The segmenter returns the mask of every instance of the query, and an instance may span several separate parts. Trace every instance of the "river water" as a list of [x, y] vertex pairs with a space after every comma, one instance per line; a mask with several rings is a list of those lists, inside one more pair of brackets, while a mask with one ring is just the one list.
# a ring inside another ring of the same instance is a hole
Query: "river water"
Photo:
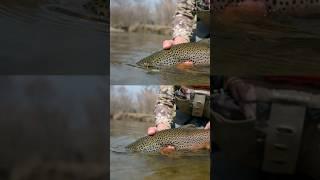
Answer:
[[[201, 179], [206, 180], [210, 179], [210, 160], [209, 153], [197, 153], [187, 156], [174, 156], [170, 157], [159, 155], [136, 154], [123, 152], [117, 152], [110, 150], [110, 176], [112, 180], [118, 180], [129, 179], [138, 180], [142, 179], [151, 180], [170, 179], [174, 180], [183, 179]], [[132, 142], [138, 138], [146, 135], [146, 131], [149, 126], [153, 125], [153, 123], [141, 122], [132, 121], [128, 124], [129, 118], [124, 120], [114, 120], [109, 124], [111, 125], [110, 140], [111, 148], [124, 146]]]
[[156, 34], [146, 33], [111, 33], [110, 50], [110, 78], [111, 84], [117, 85], [118, 84], [124, 85], [129, 84], [140, 84], [138, 85], [147, 84], [209, 84], [209, 67], [201, 69], [182, 70], [175, 68], [167, 69], [164, 71], [158, 72], [150, 71], [140, 68], [134, 67], [136, 63], [143, 58], [148, 56], [162, 48], [162, 41], [166, 39], [170, 39], [170, 37]]
[[107, 72], [107, 60], [106, 55], [108, 50], [106, 41], [108, 41], [107, 26], [108, 23], [106, 19], [93, 13], [83, 6], [90, 0], [4, 0], [0, 2], [0, 41], [2, 42], [0, 46], [1, 51], [0, 58], [0, 69], [2, 74], [98, 74], [102, 74]]

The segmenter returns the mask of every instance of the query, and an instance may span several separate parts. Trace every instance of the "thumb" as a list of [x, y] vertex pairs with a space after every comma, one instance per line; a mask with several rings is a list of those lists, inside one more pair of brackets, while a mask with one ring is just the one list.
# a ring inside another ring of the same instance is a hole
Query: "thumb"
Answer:
[[204, 129], [210, 129], [210, 122], [208, 122], [205, 127]]
[[174, 42], [172, 41], [174, 40], [167, 40], [163, 41], [163, 49], [170, 49], [172, 46]]
[[151, 136], [155, 134], [156, 132], [156, 127], [149, 127], [147, 133], [150, 137]]

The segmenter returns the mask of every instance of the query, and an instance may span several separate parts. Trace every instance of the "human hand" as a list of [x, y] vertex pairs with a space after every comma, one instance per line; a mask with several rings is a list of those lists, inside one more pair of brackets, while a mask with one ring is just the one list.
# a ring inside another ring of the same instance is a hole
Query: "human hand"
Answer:
[[[149, 127], [148, 130], [148, 135], [151, 136], [155, 135], [158, 132], [166, 129], [170, 129], [169, 127], [162, 123], [159, 124], [155, 127]], [[170, 154], [171, 152], [175, 151], [175, 147], [170, 145], [168, 145], [164, 147], [160, 150], [160, 153], [166, 155], [166, 154]]]
[[[163, 49], [169, 49], [174, 45], [185, 43], [186, 43], [190, 42], [186, 39], [180, 36], [175, 37], [173, 40], [167, 40], [163, 41]], [[190, 61], [186, 60], [186, 61], [182, 63], [179, 65], [178, 66], [179, 69], [182, 69], [192, 67], [193, 64], [192, 61]]]
[[158, 124], [157, 126], [151, 127], [148, 128], [148, 135], [151, 136], [155, 134], [157, 132], [167, 129], [169, 129], [169, 127], [162, 123]]
[[175, 37], [173, 40], [167, 40], [163, 41], [163, 49], [169, 49], [174, 45], [185, 43], [186, 43], [190, 42], [186, 39], [180, 36]]
[[204, 129], [210, 129], [210, 120], [206, 125]]

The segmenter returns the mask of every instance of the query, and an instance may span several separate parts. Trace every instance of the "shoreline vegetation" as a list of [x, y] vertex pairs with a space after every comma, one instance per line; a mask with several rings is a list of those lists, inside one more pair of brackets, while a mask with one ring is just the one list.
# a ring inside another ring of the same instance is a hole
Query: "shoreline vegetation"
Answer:
[[133, 86], [112, 85], [110, 88], [110, 104], [113, 104], [110, 108], [110, 120], [116, 120], [148, 122], [154, 122], [154, 107], [156, 103], [158, 88], [157, 86], [147, 86], [141, 87], [135, 92], [132, 91]]
[[176, 4], [176, 0], [167, 0], [155, 1], [151, 3], [147, 0], [130, 0], [126, 1], [120, 0], [110, 0], [110, 32], [135, 32], [152, 33], [164, 35], [171, 35], [172, 29], [172, 24], [173, 16], [175, 12]]
[[122, 112], [118, 112], [114, 114], [111, 114], [110, 116], [110, 120], [112, 121], [116, 120], [117, 121], [122, 121], [122, 120], [126, 121], [126, 120], [142, 122], [154, 122], [154, 115], [150, 114], [140, 113], [134, 113]]
[[149, 33], [153, 33], [163, 35], [171, 35], [172, 31], [172, 28], [169, 26], [161, 25], [143, 24], [135, 24], [137, 25], [125, 26], [111, 26], [110, 28], [110, 32], [113, 33], [136, 33], [140, 32]]

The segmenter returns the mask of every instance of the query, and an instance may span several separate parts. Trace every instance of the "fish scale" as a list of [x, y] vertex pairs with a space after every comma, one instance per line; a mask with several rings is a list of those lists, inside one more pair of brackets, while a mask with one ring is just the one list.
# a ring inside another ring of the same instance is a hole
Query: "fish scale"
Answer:
[[164, 146], [170, 145], [174, 146], [177, 151], [184, 150], [188, 151], [197, 150], [193, 148], [196, 147], [202, 148], [210, 143], [210, 132], [209, 130], [189, 128], [178, 128], [174, 129], [170, 129], [161, 131], [152, 136], [143, 137], [131, 144], [126, 147], [129, 150], [135, 152], [159, 152], [161, 148], [166, 147]]
[[136, 64], [143, 67], [151, 67], [156, 68], [167, 67], [175, 65], [181, 63], [185, 61], [192, 61], [194, 65], [209, 65], [210, 63], [210, 48], [208, 44], [200, 43], [182, 43], [184, 44], [179, 44], [174, 46], [167, 50], [162, 50], [155, 53], [143, 59]]

